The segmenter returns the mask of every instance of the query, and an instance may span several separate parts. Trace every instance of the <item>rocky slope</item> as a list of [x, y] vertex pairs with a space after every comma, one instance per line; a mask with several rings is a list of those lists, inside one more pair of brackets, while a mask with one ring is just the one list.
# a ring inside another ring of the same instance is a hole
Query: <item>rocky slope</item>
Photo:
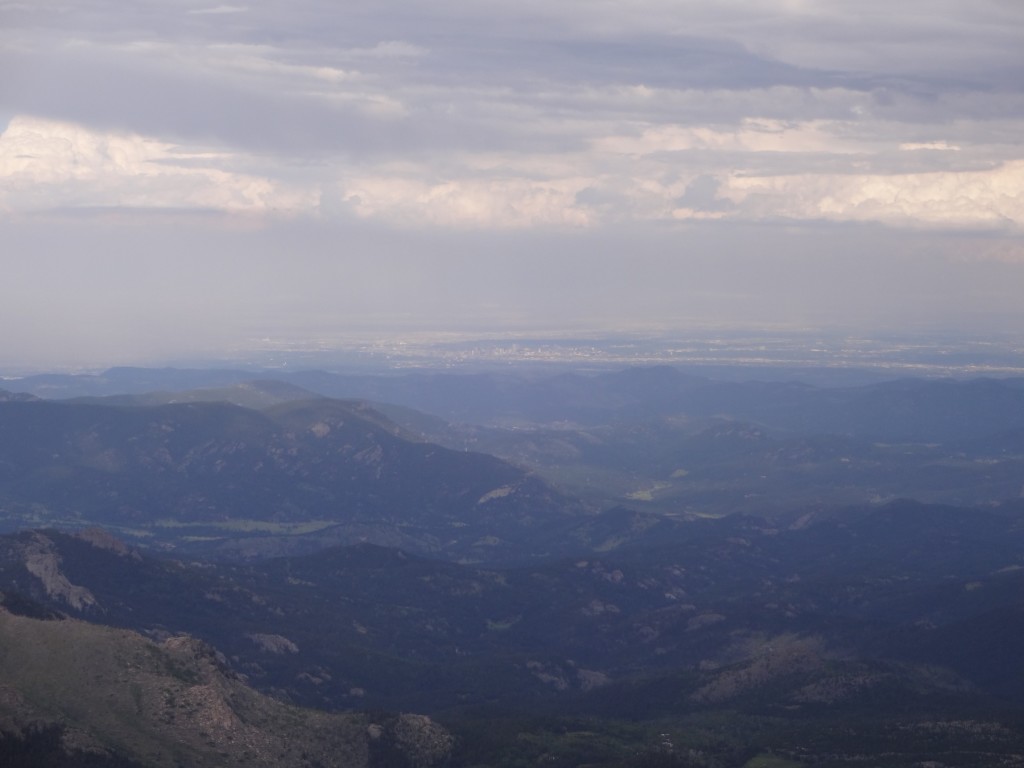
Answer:
[[444, 760], [452, 744], [448, 733], [425, 717], [409, 715], [372, 718], [358, 714], [333, 714], [296, 708], [254, 692], [229, 670], [213, 648], [189, 636], [173, 636], [158, 644], [130, 631], [107, 628], [75, 620], [30, 618], [0, 607], [0, 737], [10, 758], [35, 747], [40, 734], [57, 733], [60, 743], [51, 747], [51, 757], [97, 764], [127, 762], [150, 766], [322, 766], [369, 767], [386, 761], [390, 765], [429, 766]]

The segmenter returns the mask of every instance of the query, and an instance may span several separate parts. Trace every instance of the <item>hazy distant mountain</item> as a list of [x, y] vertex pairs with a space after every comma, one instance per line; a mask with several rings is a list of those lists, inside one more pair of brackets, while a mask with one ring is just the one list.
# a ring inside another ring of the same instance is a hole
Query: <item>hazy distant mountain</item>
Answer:
[[118, 394], [69, 398], [70, 402], [104, 405], [149, 406], [189, 403], [220, 402], [258, 410], [293, 401], [317, 399], [319, 395], [283, 381], [267, 380], [254, 380], [236, 383], [220, 387], [165, 391], [153, 391], [134, 394]]
[[[1024, 432], [1024, 379], [904, 380], [851, 387], [819, 387], [786, 382], [714, 381], [664, 366], [605, 373], [518, 374], [514, 373], [446, 374], [418, 372], [374, 376], [308, 372], [263, 372], [264, 380], [247, 382], [248, 372], [117, 368], [98, 376], [32, 377], [7, 384], [50, 394], [80, 390], [134, 392], [90, 401], [94, 404], [151, 405], [174, 403], [228, 402], [259, 410], [320, 395], [372, 398], [410, 436], [456, 450], [489, 453], [536, 472], [562, 491], [601, 508], [616, 505], [677, 515], [729, 514], [737, 511], [786, 516], [810, 506], [859, 504], [908, 497], [939, 503], [989, 505], [1024, 493], [1024, 444], [1014, 436]], [[436, 551], [437, 542], [405, 542], [403, 531], [375, 532], [369, 540], [425, 551]], [[364, 535], [352, 529], [332, 539], [341, 543]], [[502, 534], [483, 530], [476, 541], [491, 541]], [[30, 524], [44, 523], [46, 517], [23, 517]], [[457, 557], [487, 557], [459, 550]], [[192, 530], [195, 537], [216, 535]]]
[[[569, 522], [578, 507], [526, 472], [488, 455], [452, 450], [409, 438], [402, 430], [364, 404], [323, 399], [285, 402], [261, 411], [220, 403], [200, 402], [158, 406], [118, 406], [45, 401], [0, 403], [0, 499], [7, 525], [106, 525], [169, 543], [189, 538], [197, 545], [213, 547], [244, 539], [245, 552], [278, 551], [278, 546], [319, 547], [331, 542], [373, 541], [456, 558], [491, 559], [523, 555], [515, 543], [526, 535], [533, 543], [542, 539], [543, 531]], [[315, 532], [316, 543], [300, 537]]]
[[[731, 508], [752, 511], [761, 503], [783, 507], [822, 502], [854, 503], [909, 495], [946, 503], [983, 503], [1019, 495], [1020, 440], [1007, 449], [1005, 437], [1024, 428], [1024, 379], [910, 379], [850, 387], [819, 387], [786, 382], [714, 381], [664, 366], [608, 373], [565, 373], [556, 375], [411, 373], [355, 376], [321, 372], [264, 372], [265, 381], [245, 381], [251, 374], [239, 371], [115, 369], [98, 376], [33, 377], [8, 382], [9, 387], [50, 394], [89, 390], [128, 393], [106, 403], [145, 404], [215, 400], [258, 408], [301, 398], [306, 391], [325, 396], [370, 399], [412, 433], [457, 450], [478, 449], [539, 470], [572, 494], [618, 502], [651, 501], [662, 511], [692, 507], [719, 514]], [[746, 429], [767, 439], [754, 446], [707, 436], [724, 429]], [[825, 438], [834, 445], [823, 453]], [[218, 388], [186, 389], [200, 384]]]
[[410, 407], [457, 423], [521, 426], [558, 422], [586, 426], [650, 420], [668, 416], [696, 419], [718, 417], [755, 423], [774, 432], [793, 434], [837, 433], [889, 441], [944, 441], [980, 437], [1003, 430], [1024, 427], [1024, 379], [909, 379], [846, 387], [820, 387], [788, 382], [716, 381], [663, 365], [608, 373], [564, 373], [548, 375], [505, 373], [454, 374], [419, 372], [383, 375], [350, 375], [317, 371], [298, 372], [117, 368], [98, 375], [43, 375], [5, 381], [5, 389], [52, 398], [227, 388], [255, 380], [279, 380], [328, 397], [365, 399]]
[[11, 392], [1, 389], [0, 390], [0, 402], [26, 402], [39, 399], [32, 395], [27, 393], [15, 392]]

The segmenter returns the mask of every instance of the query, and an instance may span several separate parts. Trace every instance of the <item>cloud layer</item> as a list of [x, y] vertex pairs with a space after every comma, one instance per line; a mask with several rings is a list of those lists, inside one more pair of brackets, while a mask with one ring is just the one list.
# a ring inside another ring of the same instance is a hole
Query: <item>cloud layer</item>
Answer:
[[[1017, 49], [1024, 36], [1024, 13], [1013, 3], [908, 2], [899, 4], [749, 0], [727, 3], [394, 3], [384, 9], [370, 3], [213, 5], [187, 2], [133, 5], [98, 0], [56, 13], [53, 3], [5, 4], [4, 13], [12, 22], [3, 51], [4, 109], [15, 118], [0, 138], [1, 203], [10, 211], [82, 204], [295, 212], [326, 216], [336, 212], [418, 224], [478, 227], [591, 226], [609, 219], [668, 220], [692, 217], [872, 221], [903, 226], [1022, 226], [1024, 190], [1019, 167], [1024, 110], [1024, 64]], [[685, 203], [685, 192], [697, 179], [712, 180], [718, 192], [702, 210]]]
[[0, 0], [0, 227], [10, 274], [0, 293], [6, 327], [25, 326], [13, 358], [38, 348], [87, 349], [86, 330], [122, 340], [103, 349], [190, 345], [189, 332], [224, 340], [279, 327], [300, 330], [377, 322], [398, 325], [602, 324], [883, 322], [965, 326], [990, 313], [994, 326], [1016, 316], [1024, 248], [1024, 5], [1014, 0], [862, 0], [619, 0], [353, 1], [163, 2]]

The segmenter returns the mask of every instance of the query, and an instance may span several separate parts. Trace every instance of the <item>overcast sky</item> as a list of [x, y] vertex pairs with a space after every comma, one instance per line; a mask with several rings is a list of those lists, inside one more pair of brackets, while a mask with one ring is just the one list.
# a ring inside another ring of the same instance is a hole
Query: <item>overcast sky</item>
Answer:
[[1024, 7], [1020, 0], [508, 0], [205, 2], [197, 0], [0, 0], [0, 368], [136, 362], [209, 353], [261, 339], [404, 330], [635, 329], [717, 327], [997, 330], [1024, 326]]

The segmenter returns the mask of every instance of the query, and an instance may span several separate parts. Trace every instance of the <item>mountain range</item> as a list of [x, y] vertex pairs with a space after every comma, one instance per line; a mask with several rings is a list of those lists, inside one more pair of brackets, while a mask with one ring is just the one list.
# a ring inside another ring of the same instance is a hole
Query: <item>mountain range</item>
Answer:
[[[827, 765], [1024, 765], [1024, 674], [1017, 641], [1024, 626], [1024, 387], [1019, 380], [903, 381], [848, 387], [710, 380], [672, 368], [585, 374], [351, 377], [312, 373], [243, 381], [240, 372], [113, 371], [103, 377], [21, 380], [23, 392], [0, 396], [0, 505], [8, 532], [0, 537], [0, 590], [3, 594], [2, 731], [13, 756], [49, 750], [74, 764], [165, 764], [256, 759], [236, 745], [203, 743], [204, 703], [274, 735], [262, 753], [311, 765], [327, 754], [350, 755], [343, 764], [772, 766]], [[28, 662], [32, 647], [91, 649], [74, 671]], [[90, 683], [111, 703], [90, 720], [65, 701]], [[121, 682], [108, 691], [87, 676], [92, 668]], [[93, 388], [68, 400], [41, 399], [48, 393]], [[274, 723], [297, 720], [305, 730], [276, 732]], [[339, 742], [317, 736], [328, 721]]]

